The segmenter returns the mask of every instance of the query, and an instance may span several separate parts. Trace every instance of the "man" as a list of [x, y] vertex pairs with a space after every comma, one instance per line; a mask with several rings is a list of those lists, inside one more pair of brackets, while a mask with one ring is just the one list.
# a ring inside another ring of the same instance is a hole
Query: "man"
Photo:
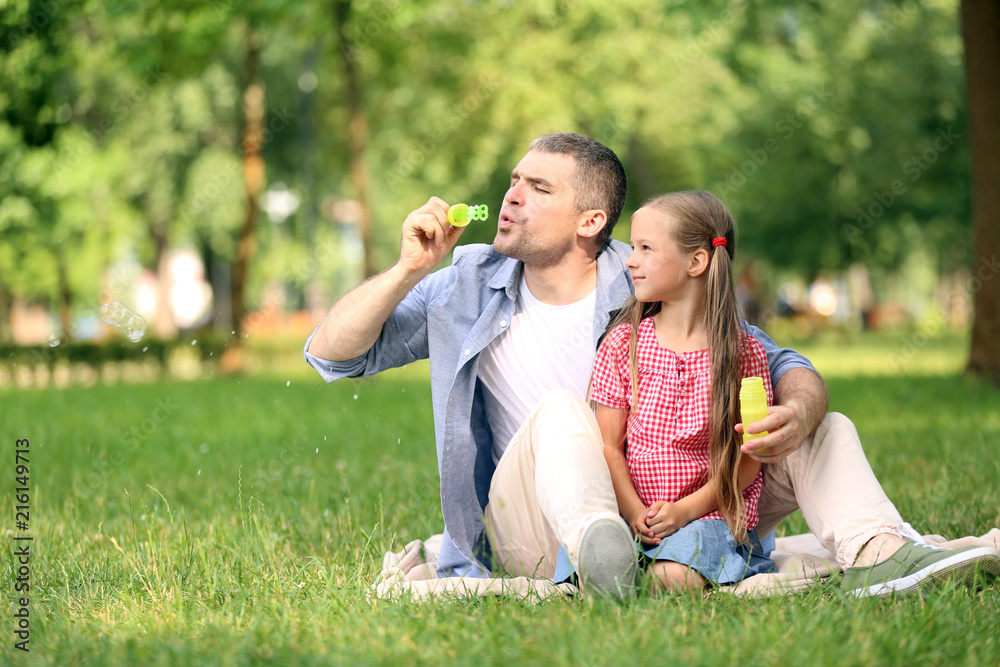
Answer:
[[[583, 402], [598, 341], [612, 316], [630, 294], [631, 282], [624, 262], [632, 249], [609, 238], [625, 202], [626, 175], [615, 153], [593, 139], [569, 132], [538, 137], [512, 172], [493, 245], [457, 248], [452, 266], [430, 273], [455, 245], [464, 230], [447, 223], [447, 203], [433, 197], [403, 222], [400, 261], [341, 298], [306, 343], [306, 358], [326, 380], [369, 375], [429, 356], [445, 535], [439, 560], [439, 576], [488, 576], [495, 567], [515, 575], [553, 577], [566, 561], [578, 572], [583, 589], [622, 596], [635, 584], [636, 556], [630, 529], [620, 517], [595, 418]], [[900, 517], [872, 474], [852, 424], [841, 415], [826, 415], [827, 395], [825, 385], [805, 357], [779, 347], [753, 326], [750, 331], [766, 348], [776, 399], [767, 418], [749, 427], [750, 432], [770, 432], [743, 448], [767, 466], [767, 481], [760, 503], [760, 534], [765, 534], [800, 506], [810, 527], [847, 570], [850, 590], [859, 594], [883, 593], [888, 587], [911, 588], [929, 579], [962, 574], [978, 565], [1000, 570], [1000, 553], [982, 548], [943, 553], [903, 539]]]

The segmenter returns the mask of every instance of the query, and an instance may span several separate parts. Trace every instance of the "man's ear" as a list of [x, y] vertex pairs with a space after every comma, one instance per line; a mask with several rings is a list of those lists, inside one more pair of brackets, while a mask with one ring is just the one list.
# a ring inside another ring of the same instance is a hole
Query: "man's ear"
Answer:
[[585, 238], [593, 238], [597, 237], [607, 224], [607, 216], [606, 212], [600, 209], [591, 209], [581, 213], [578, 226], [578, 235]]
[[709, 253], [706, 249], [702, 248], [691, 254], [688, 269], [689, 276], [696, 277], [703, 275], [708, 268], [710, 259]]

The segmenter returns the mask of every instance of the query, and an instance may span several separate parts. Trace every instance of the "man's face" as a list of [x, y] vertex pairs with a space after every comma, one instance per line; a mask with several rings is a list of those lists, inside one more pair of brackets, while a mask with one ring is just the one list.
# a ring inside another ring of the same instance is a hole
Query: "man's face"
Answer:
[[577, 230], [581, 213], [576, 210], [576, 190], [572, 184], [576, 171], [576, 161], [569, 155], [529, 151], [511, 172], [511, 184], [503, 200], [494, 247], [498, 252], [531, 265], [544, 266], [558, 262], [573, 248], [577, 240]]

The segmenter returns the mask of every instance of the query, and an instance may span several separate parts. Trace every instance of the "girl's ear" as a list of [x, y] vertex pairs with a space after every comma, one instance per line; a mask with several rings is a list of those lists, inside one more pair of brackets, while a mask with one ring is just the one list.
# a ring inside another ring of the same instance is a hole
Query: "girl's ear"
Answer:
[[690, 257], [688, 269], [688, 273], [690, 277], [698, 277], [704, 274], [708, 267], [710, 258], [708, 250], [703, 248], [694, 252]]

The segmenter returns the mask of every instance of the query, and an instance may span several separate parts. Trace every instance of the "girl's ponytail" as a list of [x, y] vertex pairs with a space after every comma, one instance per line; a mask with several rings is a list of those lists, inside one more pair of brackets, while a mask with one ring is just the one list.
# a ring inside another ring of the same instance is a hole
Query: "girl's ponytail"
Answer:
[[739, 467], [741, 456], [741, 438], [734, 428], [739, 419], [739, 389], [741, 381], [740, 358], [741, 332], [731, 266], [730, 243], [733, 239], [733, 228], [730, 224], [725, 236], [727, 244], [714, 246], [707, 272], [707, 317], [709, 343], [711, 351], [710, 452], [710, 475], [716, 482], [719, 511], [726, 520], [733, 535], [738, 542], [746, 541], [747, 524], [745, 518], [743, 498], [739, 483]]

